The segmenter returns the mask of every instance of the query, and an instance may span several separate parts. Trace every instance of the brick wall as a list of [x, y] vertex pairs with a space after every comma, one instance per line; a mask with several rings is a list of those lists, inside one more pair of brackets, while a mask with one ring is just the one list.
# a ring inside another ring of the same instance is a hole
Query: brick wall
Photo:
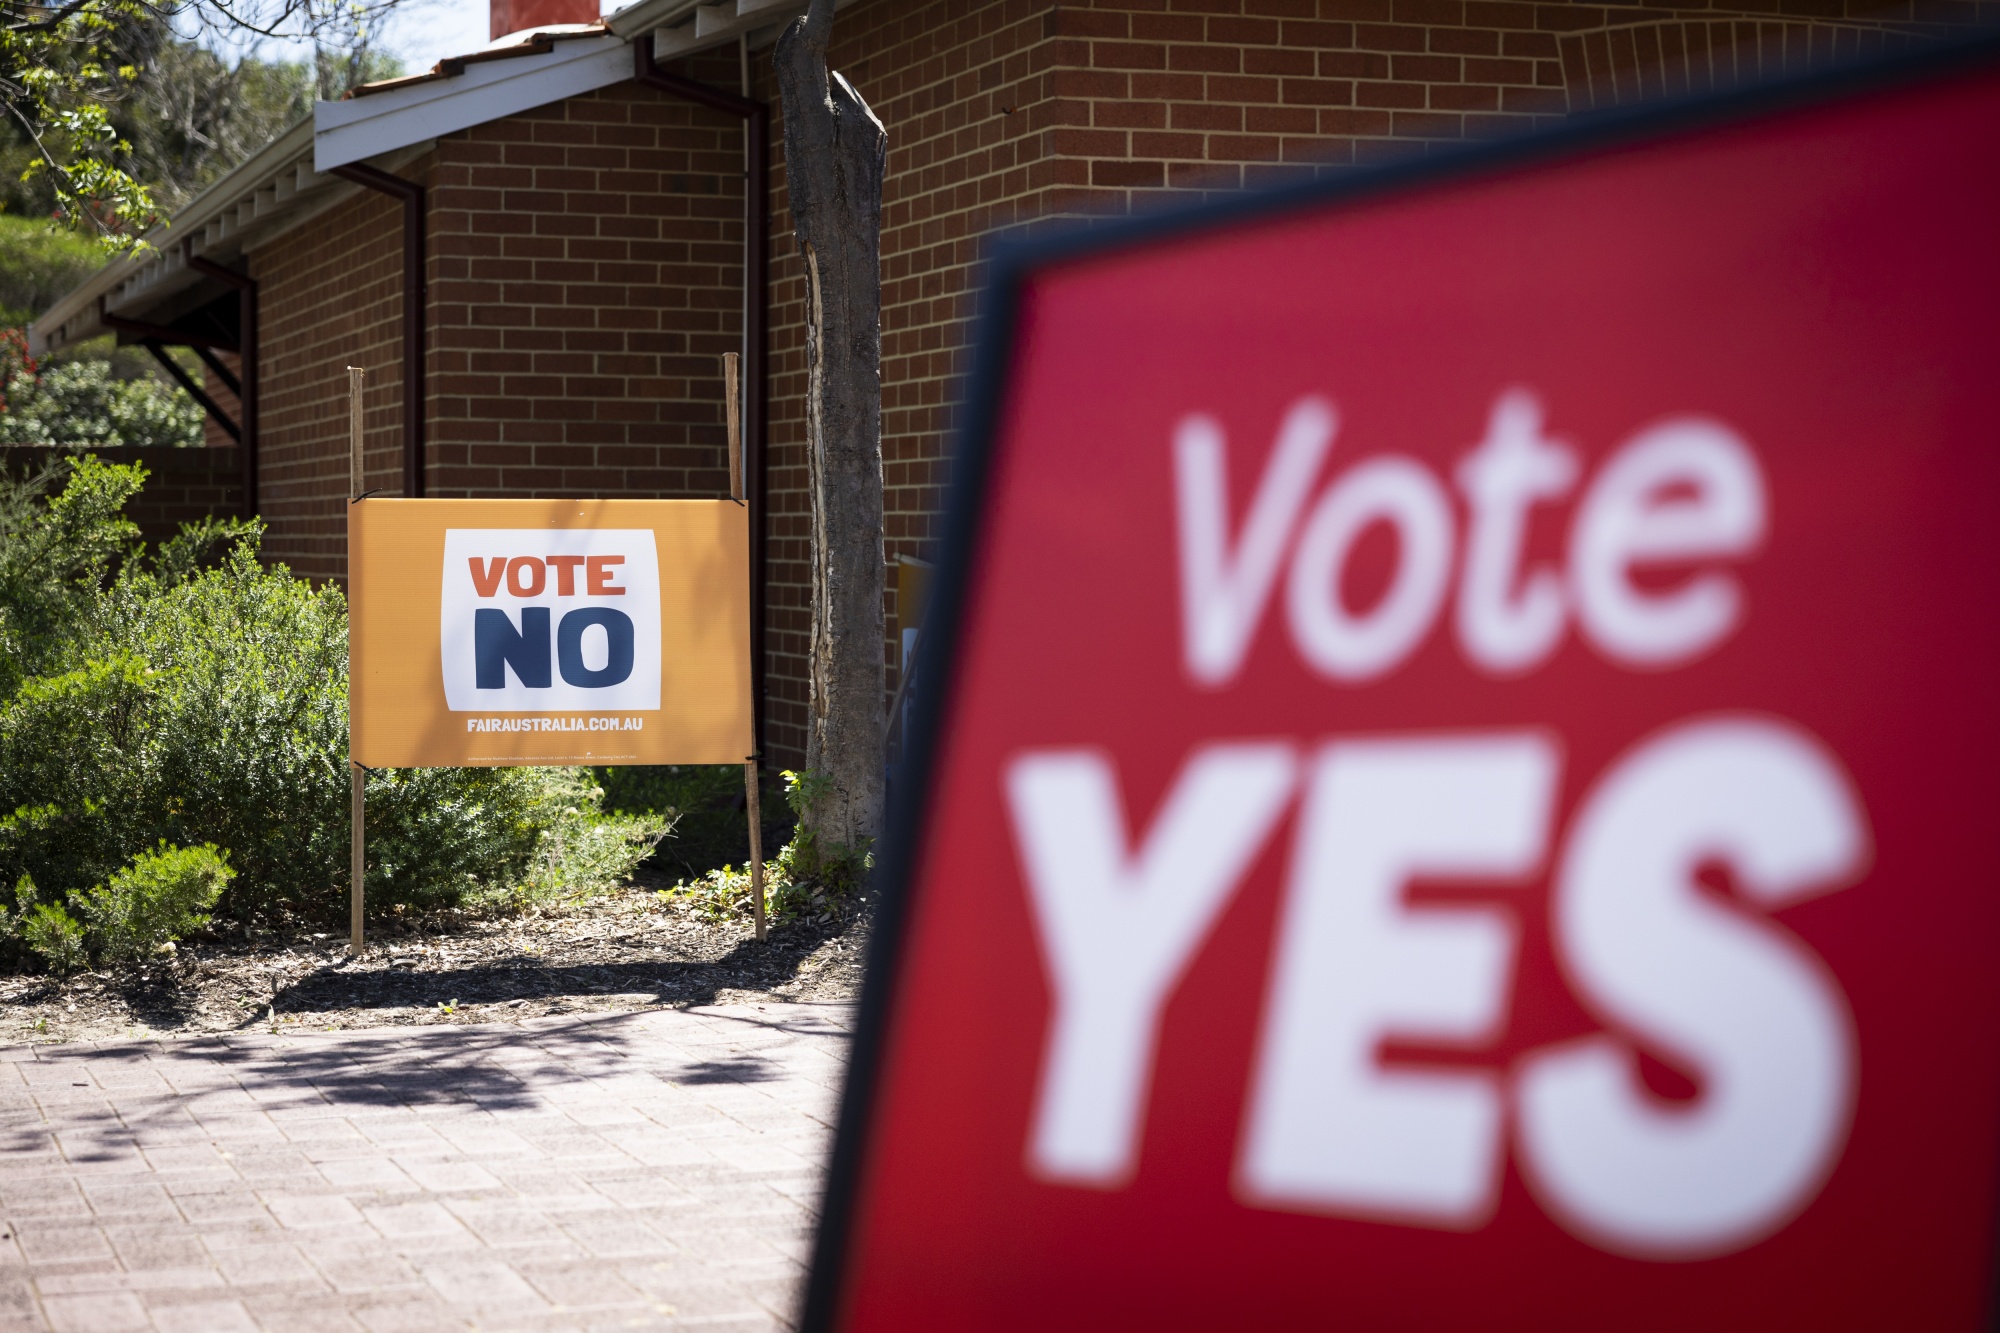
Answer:
[[[142, 463], [150, 475], [143, 489], [126, 507], [126, 515], [139, 525], [143, 540], [155, 545], [175, 535], [183, 523], [195, 522], [209, 515], [232, 516], [240, 512], [239, 455], [235, 448], [183, 448], [121, 447], [91, 449], [90, 453], [112, 464]], [[19, 476], [29, 473], [70, 450], [19, 446], [0, 448], [0, 466]]]
[[[741, 122], [629, 83], [442, 137], [430, 154], [400, 172], [427, 185], [426, 491], [435, 496], [718, 495], [728, 488], [719, 354], [741, 346]], [[311, 578], [344, 578], [348, 365], [368, 369], [363, 435], [367, 486], [399, 494], [402, 483], [402, 267], [400, 202], [366, 191], [251, 254], [251, 273], [261, 282], [261, 505], [273, 528], [266, 551]], [[733, 78], [734, 60], [687, 72]]]
[[[401, 485], [402, 298], [401, 203], [377, 192], [364, 191], [249, 255], [251, 275], [259, 281], [260, 373], [259, 501], [263, 517], [271, 524], [264, 553], [313, 579], [342, 578], [345, 573], [346, 499], [350, 482], [347, 367], [358, 365], [367, 371], [363, 418], [365, 485], [399, 494]], [[421, 179], [429, 163], [420, 160], [401, 174]]]
[[[634, 84], [624, 84], [471, 129], [440, 141], [432, 182], [433, 309], [432, 494], [508, 496], [575, 495], [712, 496], [728, 491], [720, 354], [741, 348], [743, 151], [741, 121]], [[685, 72], [735, 83], [734, 58], [716, 68]]]
[[[1900, 29], [2000, 16], [1994, 1], [1868, 13], [1844, 0], [1772, 0], [1767, 7], [1621, 6], [1518, 0], [862, 0], [839, 15], [832, 55], [889, 127], [882, 256], [886, 555], [932, 555], [967, 348], [978, 252], [988, 234], [1327, 172], [1546, 124], [1568, 113], [1648, 95], [1717, 86], [1889, 39]], [[706, 495], [726, 486], [718, 357], [740, 339], [741, 122], [627, 83], [441, 138], [430, 156], [402, 170], [429, 185], [428, 475], [435, 495]], [[370, 487], [401, 486], [401, 207], [363, 193], [250, 256], [263, 293], [262, 493], [272, 556], [315, 578], [343, 575], [347, 364], [370, 368], [366, 437]], [[803, 758], [808, 634], [802, 275], [790, 233], [774, 82], [766, 50], [753, 60], [753, 93], [773, 105], [766, 748], [776, 763]], [[675, 67], [721, 88], [737, 86], [733, 50]]]
[[[889, 131], [882, 265], [886, 557], [932, 555], [968, 347], [979, 244], [996, 229], [1039, 227], [1227, 189], [1304, 178], [1548, 125], [1571, 113], [1646, 96], [1714, 88], [1896, 43], [1900, 33], [2000, 19], [1992, 0], [1879, 9], [1846, 0], [1772, 0], [1767, 5], [1612, 5], [1505, 0], [866, 0], [840, 13], [829, 58], [861, 91]], [[772, 372], [766, 746], [777, 762], [800, 763], [805, 742], [808, 532], [804, 450], [803, 278], [786, 213], [780, 120], [767, 57], [758, 59], [757, 95], [773, 104]], [[885, 651], [893, 667], [899, 635], [892, 619]]]

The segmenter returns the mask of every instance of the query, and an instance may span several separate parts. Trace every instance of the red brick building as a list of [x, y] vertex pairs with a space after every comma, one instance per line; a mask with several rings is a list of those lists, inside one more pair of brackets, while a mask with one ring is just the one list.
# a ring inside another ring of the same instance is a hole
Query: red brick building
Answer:
[[[41, 351], [112, 328], [126, 341], [194, 342], [212, 352], [218, 414], [246, 439], [239, 490], [270, 523], [269, 555], [312, 577], [342, 577], [346, 461], [345, 366], [369, 367], [369, 484], [439, 496], [715, 495], [727, 486], [719, 353], [741, 348], [767, 371], [749, 376], [749, 416], [763, 479], [761, 613], [765, 751], [795, 763], [804, 741], [807, 554], [802, 273], [790, 236], [770, 44], [803, 0], [642, 0], [601, 23], [545, 26], [319, 110], [174, 216], [142, 256], [110, 265], [36, 321]], [[888, 558], [929, 554], [940, 508], [981, 242], [995, 231], [1325, 172], [1522, 130], [1605, 105], [1726, 86], [1996, 18], [1995, 0], [1865, 9], [1836, 0], [1624, 5], [1518, 0], [852, 0], [841, 7], [831, 56], [889, 128], [883, 259], [884, 476]], [[241, 375], [243, 403], [219, 376]]]

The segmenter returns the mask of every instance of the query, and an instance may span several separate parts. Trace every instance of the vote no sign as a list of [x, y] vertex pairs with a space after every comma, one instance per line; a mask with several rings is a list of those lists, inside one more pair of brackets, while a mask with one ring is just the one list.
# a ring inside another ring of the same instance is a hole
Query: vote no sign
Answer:
[[368, 499], [349, 505], [351, 626], [350, 711], [354, 759], [370, 766], [521, 764], [739, 763], [752, 751], [746, 518], [742, 505], [729, 501]]
[[2000, 1159], [2000, 504], [2000, 77], [1989, 48], [1694, 113], [1673, 112], [1465, 160], [1099, 234], [1005, 268], [960, 523], [933, 622], [947, 645], [915, 801], [901, 832], [815, 1275], [809, 1323], [838, 1328], [1974, 1329], [1989, 1319]]

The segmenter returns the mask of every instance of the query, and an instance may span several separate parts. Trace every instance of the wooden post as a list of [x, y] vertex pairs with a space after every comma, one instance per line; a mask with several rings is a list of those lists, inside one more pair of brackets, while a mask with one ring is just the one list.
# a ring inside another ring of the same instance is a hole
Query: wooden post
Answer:
[[761, 942], [767, 938], [767, 928], [763, 859], [761, 844], [761, 824], [758, 761], [752, 757], [745, 760], [746, 801], [749, 838], [749, 872], [753, 901], [755, 937]]
[[[364, 944], [365, 866], [365, 769], [350, 758], [351, 792], [350, 880], [351, 919], [350, 946], [352, 952], [359, 955]], [[362, 413], [365, 370], [360, 367], [348, 367], [350, 431], [350, 503], [358, 502], [364, 490]], [[350, 549], [348, 553], [351, 562], [355, 553]], [[352, 585], [352, 569], [350, 563], [350, 589]]]
[[358, 500], [365, 488], [363, 466], [363, 388], [365, 376], [365, 368], [349, 366], [348, 373], [350, 432], [350, 500]]
[[351, 829], [350, 862], [351, 898], [350, 949], [357, 954], [364, 948], [365, 805], [365, 768], [351, 762]]
[[743, 458], [741, 444], [739, 377], [739, 354], [734, 352], [722, 354], [725, 385], [728, 459], [730, 482], [730, 498], [740, 503], [745, 499]]
[[[760, 942], [766, 939], [768, 929], [764, 883], [758, 762], [753, 755], [745, 759], [746, 805], [749, 841], [749, 874], [752, 893], [755, 936]], [[744, 501], [739, 378], [739, 353], [722, 353], [726, 403], [726, 428], [730, 475], [730, 497], [739, 502]]]

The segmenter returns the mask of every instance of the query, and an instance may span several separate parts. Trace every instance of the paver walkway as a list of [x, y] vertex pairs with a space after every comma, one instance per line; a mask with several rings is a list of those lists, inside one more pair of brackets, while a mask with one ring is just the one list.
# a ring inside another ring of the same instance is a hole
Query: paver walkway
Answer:
[[339, 1330], [778, 1329], [793, 1320], [847, 1047], [849, 1005], [768, 1004], [535, 1020], [521, 1025], [443, 1026], [0, 1049], [0, 1328], [179, 1333]]

